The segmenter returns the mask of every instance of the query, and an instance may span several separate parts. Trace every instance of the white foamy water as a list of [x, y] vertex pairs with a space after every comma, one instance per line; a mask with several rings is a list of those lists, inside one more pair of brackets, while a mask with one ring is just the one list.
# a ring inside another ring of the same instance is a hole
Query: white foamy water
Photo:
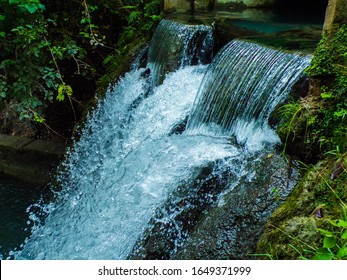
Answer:
[[[178, 186], [188, 185], [199, 168], [218, 162], [222, 165], [236, 165], [221, 169], [235, 173], [235, 183], [231, 182], [229, 188], [234, 185], [252, 151], [260, 151], [265, 143], [270, 145], [279, 141], [267, 124], [268, 116], [276, 104], [285, 98], [290, 88], [308, 62], [304, 59], [243, 42], [237, 42], [227, 46], [210, 66], [182, 66], [174, 72], [166, 74], [162, 84], [152, 88], [154, 77], [149, 76], [146, 69], [136, 69], [126, 74], [118, 84], [109, 89], [105, 99], [90, 117], [80, 139], [69, 153], [65, 168], [58, 177], [62, 187], [57, 200], [49, 205], [41, 205], [48, 216], [42, 224], [35, 225], [31, 236], [20, 251], [12, 253], [18, 259], [125, 259], [138, 239], [156, 210]], [[188, 128], [181, 134], [172, 134], [173, 129], [186, 121], [189, 115]], [[233, 146], [231, 139], [232, 135], [241, 146]], [[37, 219], [32, 212], [32, 220]]]

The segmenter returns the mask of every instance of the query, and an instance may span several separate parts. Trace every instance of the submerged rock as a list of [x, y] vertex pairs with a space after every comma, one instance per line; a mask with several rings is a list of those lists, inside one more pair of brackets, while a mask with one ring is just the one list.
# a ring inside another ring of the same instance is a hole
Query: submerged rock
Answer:
[[200, 215], [207, 209], [216, 204], [219, 193], [225, 189], [227, 185], [227, 178], [233, 177], [236, 178], [236, 174], [231, 171], [229, 167], [221, 162], [214, 162], [204, 167], [198, 168], [190, 181], [177, 187], [175, 191], [171, 194], [164, 204], [157, 208], [155, 215], [151, 220], [149, 226], [135, 245], [129, 256], [130, 259], [170, 259], [183, 244], [189, 233], [197, 225]]
[[240, 170], [234, 170], [234, 174], [225, 168], [223, 176], [206, 175], [211, 167], [202, 170], [192, 185], [181, 187], [165, 202], [164, 207], [157, 211], [156, 217], [152, 219], [151, 225], [145, 232], [137, 243], [130, 255], [129, 259], [231, 259], [250, 258], [250, 254], [255, 252], [256, 244], [264, 226], [272, 212], [283, 202], [298, 181], [299, 175], [295, 166], [291, 166], [281, 157], [270, 152], [255, 155], [242, 166]]

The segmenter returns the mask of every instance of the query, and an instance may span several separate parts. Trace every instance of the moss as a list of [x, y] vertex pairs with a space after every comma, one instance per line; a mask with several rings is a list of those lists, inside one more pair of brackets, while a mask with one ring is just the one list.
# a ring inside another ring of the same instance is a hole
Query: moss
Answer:
[[312, 258], [316, 250], [322, 246], [322, 237], [317, 230], [317, 228], [324, 228], [329, 229], [330, 226], [329, 219], [336, 219], [336, 217], [341, 217], [342, 213], [340, 206], [340, 199], [346, 201], [346, 196], [347, 188], [346, 183], [347, 172], [343, 171], [336, 179], [330, 179], [336, 168], [336, 161], [332, 160], [327, 160], [320, 162], [309, 169], [304, 177], [284, 204], [277, 209], [272, 215], [264, 231], [257, 244], [257, 254], [278, 259], [289, 259]]

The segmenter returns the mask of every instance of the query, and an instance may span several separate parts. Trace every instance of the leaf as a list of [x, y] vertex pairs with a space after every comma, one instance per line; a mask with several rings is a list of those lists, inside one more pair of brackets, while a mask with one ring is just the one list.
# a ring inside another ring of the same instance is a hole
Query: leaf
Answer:
[[56, 98], [58, 101], [64, 101], [65, 97], [64, 92], [65, 84], [61, 84], [60, 86], [59, 84], [58, 90], [58, 94]]
[[321, 92], [321, 96], [324, 100], [325, 99], [333, 98], [333, 94], [330, 92], [323, 92], [322, 94]]
[[335, 221], [328, 219], [330, 220], [328, 220], [330, 224], [336, 227], [338, 227], [338, 225]]
[[46, 10], [46, 8], [43, 4], [39, 3], [41, 4], [38, 4], [39, 9], [44, 10]]
[[35, 4], [31, 3], [27, 3], [29, 4], [21, 5], [19, 5], [25, 8], [28, 12], [32, 14], [36, 12], [39, 8], [39, 6]]
[[325, 248], [329, 248], [327, 249], [333, 248], [336, 244], [336, 239], [335, 237], [331, 237], [325, 236], [323, 242], [323, 247]]
[[25, 9], [30, 13], [32, 14], [38, 11], [39, 10], [45, 10], [45, 6], [43, 4], [39, 3], [25, 3], [27, 4], [19, 5], [19, 7], [23, 7]]
[[72, 86], [67, 85], [64, 83], [63, 83], [59, 85], [58, 89], [58, 93], [56, 97], [57, 100], [60, 101], [64, 101], [65, 99], [65, 94], [69, 95], [67, 96], [72, 96], [73, 92], [72, 88], [70, 87]]
[[34, 121], [40, 123], [42, 123], [46, 120], [44, 118], [35, 113], [34, 114], [33, 119]]
[[317, 250], [315, 256], [312, 258], [315, 260], [333, 260], [331, 259], [335, 256], [327, 249], [325, 248], [321, 248]]
[[337, 253], [337, 257], [340, 258], [345, 258], [347, 255], [347, 247], [343, 247], [339, 249]]
[[72, 88], [70, 87], [72, 86], [66, 85], [65, 88], [66, 93], [68, 96], [72, 96], [73, 92]]
[[318, 228], [317, 230], [323, 235], [327, 237], [332, 237], [335, 235], [331, 232], [323, 229]]
[[347, 239], [347, 230], [345, 230], [341, 237], [341, 239]]
[[338, 226], [340, 227], [347, 228], [347, 221], [341, 220], [341, 218], [338, 222]]

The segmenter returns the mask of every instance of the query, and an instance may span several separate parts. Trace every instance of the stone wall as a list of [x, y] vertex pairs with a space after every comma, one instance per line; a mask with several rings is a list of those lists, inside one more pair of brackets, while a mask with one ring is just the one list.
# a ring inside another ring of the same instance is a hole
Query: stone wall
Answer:
[[[256, 8], [267, 7], [271, 6], [294, 10], [299, 9], [303, 7], [307, 8], [308, 7], [313, 9], [324, 6], [330, 0], [194, 0], [194, 8], [196, 11], [207, 10], [213, 10], [214, 7], [233, 7]], [[185, 13], [189, 12], [191, 9], [192, 0], [164, 0], [164, 10], [168, 12], [172, 12]], [[335, 5], [334, 2], [343, 2], [346, 6], [347, 1], [343, 0], [332, 0], [333, 5]]]
[[[194, 3], [194, 7], [196, 11], [203, 10], [211, 10], [216, 5], [226, 5], [231, 4], [243, 5], [244, 7], [248, 7], [252, 8], [255, 7], [268, 6], [274, 4], [275, 0], [195, 0]], [[191, 10], [191, 0], [164, 0], [164, 10], [168, 12], [172, 12], [185, 13]]]
[[63, 142], [57, 142], [40, 140], [0, 134], [0, 173], [11, 176], [26, 182], [36, 185], [44, 185], [51, 181], [55, 170], [57, 167], [64, 154], [66, 146]]
[[190, 10], [190, 2], [187, 0], [164, 0], [164, 10], [169, 12], [174, 11], [180, 13], [184, 13]]
[[345, 0], [329, 0], [328, 6], [326, 12], [325, 20], [323, 29], [325, 33], [335, 32], [339, 26], [343, 24], [347, 24], [347, 1]]
[[257, 7], [266, 6], [274, 4], [275, 0], [216, 0], [216, 4], [228, 4], [232, 3], [243, 4], [248, 7]]

